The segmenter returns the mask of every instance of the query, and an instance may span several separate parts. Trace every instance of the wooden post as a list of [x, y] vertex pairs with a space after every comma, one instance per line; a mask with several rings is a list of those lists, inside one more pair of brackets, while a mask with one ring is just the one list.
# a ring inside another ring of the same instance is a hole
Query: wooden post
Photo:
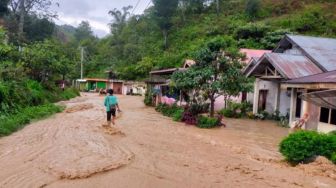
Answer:
[[303, 116], [306, 112], [309, 116], [309, 118], [307, 122], [306, 121], [306, 125], [305, 129], [310, 130], [318, 130], [318, 126], [320, 113], [320, 107], [317, 106], [313, 104], [306, 101], [304, 101], [303, 104]]
[[292, 88], [291, 91], [291, 96], [290, 107], [290, 111], [289, 124], [290, 124], [296, 120], [296, 111], [297, 95], [297, 90], [296, 88]]
[[278, 83], [277, 91], [276, 94], [275, 99], [275, 103], [274, 112], [279, 111], [280, 107], [280, 94], [281, 90], [280, 83]]
[[259, 101], [259, 78], [256, 78], [256, 80], [254, 86], [254, 94], [253, 109], [253, 113], [256, 114], [258, 113], [258, 109], [259, 103], [258, 105]]

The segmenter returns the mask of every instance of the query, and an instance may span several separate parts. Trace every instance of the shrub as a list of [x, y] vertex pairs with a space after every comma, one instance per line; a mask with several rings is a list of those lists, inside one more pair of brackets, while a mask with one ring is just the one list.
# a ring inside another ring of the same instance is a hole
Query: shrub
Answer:
[[295, 133], [291, 134], [283, 140], [281, 141], [280, 146], [280, 152], [285, 156], [286, 160], [287, 160], [292, 163], [298, 163], [309, 160], [310, 159], [318, 154], [317, 151], [317, 141], [320, 135], [316, 132], [306, 131], [300, 131]]
[[247, 117], [250, 119], [254, 119], [255, 117], [253, 112], [251, 111], [250, 111], [246, 113]]
[[234, 112], [230, 109], [221, 109], [223, 110], [219, 111], [219, 114], [223, 115], [224, 117], [233, 118], [234, 116]]
[[215, 118], [214, 116], [214, 118], [202, 116], [199, 116], [197, 120], [197, 127], [202, 128], [208, 128], [206, 129], [217, 127], [221, 125], [219, 119], [220, 118]]
[[194, 115], [190, 112], [187, 111], [183, 113], [183, 117], [182, 117], [181, 121], [184, 122], [189, 125], [196, 125], [197, 123], [197, 116]]
[[318, 146], [317, 151], [318, 155], [324, 156], [330, 160], [334, 152], [336, 152], [336, 136], [332, 135], [323, 134], [319, 134], [316, 145]]
[[146, 106], [153, 106], [152, 100], [153, 96], [153, 94], [149, 91], [148, 90], [145, 94], [144, 102]]
[[280, 144], [280, 151], [285, 157], [288, 161], [294, 164], [302, 162], [306, 162], [316, 156], [323, 156], [329, 159], [333, 160], [334, 154], [336, 150], [336, 136], [332, 135], [322, 134], [312, 131], [299, 131], [291, 134], [283, 140]]
[[171, 105], [171, 106], [166, 104], [160, 103], [155, 109], [157, 110], [155, 111], [161, 112], [164, 116], [173, 117], [174, 117], [175, 113], [179, 112], [177, 111], [182, 111], [183, 113], [183, 109], [176, 104]]
[[334, 152], [331, 157], [331, 161], [335, 164], [336, 164], [336, 152]]
[[182, 109], [178, 109], [180, 110], [175, 111], [173, 115], [173, 120], [176, 121], [181, 121], [183, 117], [184, 110]]
[[199, 115], [197, 114], [205, 113], [209, 112], [209, 108], [210, 104], [206, 103], [204, 104], [194, 104], [190, 105], [190, 106], [187, 110], [194, 115]]

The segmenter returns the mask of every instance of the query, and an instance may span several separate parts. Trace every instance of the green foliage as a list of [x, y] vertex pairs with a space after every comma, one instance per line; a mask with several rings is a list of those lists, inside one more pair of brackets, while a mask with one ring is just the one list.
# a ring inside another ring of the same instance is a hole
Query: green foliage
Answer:
[[53, 104], [46, 104], [44, 105], [32, 107], [28, 107], [20, 110], [17, 114], [13, 115], [5, 116], [0, 116], [0, 137], [9, 135], [14, 132], [24, 127], [24, 125], [28, 124], [33, 120], [42, 119], [40, 118], [45, 118], [55, 113], [60, 113], [63, 109], [63, 107], [57, 106]]
[[242, 75], [241, 71], [240, 55], [237, 50], [234, 39], [228, 36], [224, 37], [217, 37], [209, 41], [201, 48], [194, 53], [194, 56], [197, 63], [187, 70], [182, 72], [175, 72], [172, 77], [172, 81], [176, 88], [180, 89], [183, 91], [193, 91], [193, 101], [200, 95], [205, 96], [202, 98], [211, 100], [210, 109], [210, 116], [214, 116], [214, 102], [217, 97], [222, 95], [231, 96], [237, 95], [243, 91], [250, 91], [252, 87], [249, 79]]
[[9, 0], [1, 0], [0, 5], [0, 18], [1, 18], [6, 14], [8, 13], [8, 6]]
[[223, 109], [218, 112], [218, 113], [224, 116], [225, 117], [231, 118], [236, 117], [237, 117], [235, 112], [231, 109]]
[[208, 129], [218, 127], [220, 125], [218, 119], [218, 118], [207, 117], [203, 116], [199, 116], [197, 120], [197, 127], [201, 128], [205, 128]]
[[170, 29], [172, 26], [172, 18], [174, 15], [178, 6], [178, 0], [153, 0], [154, 8], [153, 6], [155, 18], [154, 16], [154, 18], [161, 30], [163, 34], [164, 38], [164, 48], [167, 48], [168, 46], [167, 41], [168, 33]]
[[260, 0], [248, 0], [246, 6], [245, 12], [249, 17], [253, 19], [258, 17], [258, 14], [260, 10], [261, 6]]
[[332, 155], [331, 160], [335, 165], [336, 163], [336, 153], [335, 151]]
[[156, 111], [160, 112], [165, 116], [170, 117], [174, 117], [175, 115], [178, 116], [174, 113], [177, 113], [182, 110], [183, 112], [183, 108], [180, 107], [175, 104], [171, 105], [167, 105], [167, 104], [160, 103], [155, 109], [156, 109]]
[[252, 104], [247, 102], [237, 103], [233, 102], [229, 102], [228, 105], [229, 106], [225, 109], [223, 109], [218, 113], [226, 117], [231, 118], [239, 118], [247, 116], [247, 113], [252, 110]]
[[89, 22], [87, 21], [82, 21], [76, 29], [74, 36], [75, 37], [77, 41], [82, 41], [90, 38], [93, 37], [93, 32]]
[[181, 121], [183, 117], [184, 110], [182, 109], [178, 109], [177, 112], [176, 110], [172, 116], [173, 120], [176, 121]]
[[332, 135], [321, 134], [316, 132], [310, 131], [299, 131], [291, 134], [283, 140], [280, 144], [280, 151], [290, 163], [296, 164], [302, 162], [307, 162], [314, 157], [319, 156], [324, 156], [332, 160], [333, 155], [336, 150], [336, 136]]

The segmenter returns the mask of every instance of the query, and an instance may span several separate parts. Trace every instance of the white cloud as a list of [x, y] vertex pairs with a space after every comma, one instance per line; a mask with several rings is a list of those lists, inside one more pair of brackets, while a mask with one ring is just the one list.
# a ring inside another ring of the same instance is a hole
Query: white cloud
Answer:
[[[58, 13], [58, 19], [54, 21], [58, 24], [67, 24], [75, 26], [78, 26], [79, 23], [84, 20], [89, 21], [90, 25], [97, 36], [102, 37], [106, 36], [110, 30], [108, 24], [112, 18], [108, 15], [108, 11], [109, 11], [115, 8], [120, 9], [125, 6], [131, 5], [135, 6], [138, 0], [93, 0], [59, 0], [55, 1], [61, 6], [53, 6], [52, 9]], [[134, 10], [134, 14], [138, 14], [142, 13], [150, 1], [151, 0], [140, 0], [138, 7]]]

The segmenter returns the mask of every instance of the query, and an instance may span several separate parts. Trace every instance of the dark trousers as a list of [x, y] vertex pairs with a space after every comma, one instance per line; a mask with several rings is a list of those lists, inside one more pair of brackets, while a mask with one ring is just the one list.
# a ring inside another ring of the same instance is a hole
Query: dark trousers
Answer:
[[116, 115], [116, 109], [114, 109], [107, 112], [107, 121], [111, 121], [111, 117], [113, 116], [114, 118]]

